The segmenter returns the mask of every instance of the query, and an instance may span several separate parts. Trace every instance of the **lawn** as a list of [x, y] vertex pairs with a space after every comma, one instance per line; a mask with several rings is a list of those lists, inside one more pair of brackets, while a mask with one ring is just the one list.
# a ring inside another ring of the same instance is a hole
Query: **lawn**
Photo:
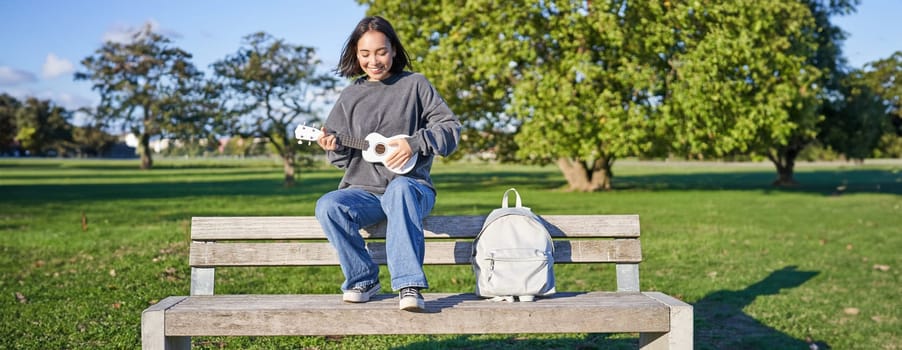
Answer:
[[[440, 189], [434, 215], [485, 214], [500, 204], [500, 196], [507, 187], [517, 187], [525, 204], [540, 214], [640, 214], [642, 222], [643, 256], [641, 289], [667, 292], [695, 306], [697, 349], [803, 349], [816, 342], [823, 349], [902, 349], [902, 166], [902, 162], [858, 165], [848, 163], [798, 164], [796, 178], [801, 185], [788, 189], [771, 188], [775, 170], [767, 164], [752, 164], [619, 161], [615, 166], [614, 192], [570, 193], [556, 168], [468, 163], [437, 164], [432, 176]], [[242, 215], [312, 215], [316, 198], [335, 187], [342, 173], [331, 169], [303, 169], [294, 188], [281, 186], [281, 165], [275, 160], [157, 160], [154, 171], [137, 171], [138, 161], [29, 159], [0, 159], [0, 349], [138, 349], [141, 310], [165, 296], [188, 294], [190, 274], [186, 261], [191, 216]], [[455, 348], [504, 349], [527, 348], [635, 348], [637, 334], [562, 334], [556, 335], [194, 338], [194, 346], [201, 349], [286, 348], [328, 349], [351, 348]], [[337, 268], [251, 268], [217, 271], [217, 293], [337, 293], [341, 277]], [[614, 289], [612, 270], [562, 264], [557, 270], [558, 290]], [[473, 276], [467, 267], [438, 267], [427, 270], [433, 292], [472, 291]]]

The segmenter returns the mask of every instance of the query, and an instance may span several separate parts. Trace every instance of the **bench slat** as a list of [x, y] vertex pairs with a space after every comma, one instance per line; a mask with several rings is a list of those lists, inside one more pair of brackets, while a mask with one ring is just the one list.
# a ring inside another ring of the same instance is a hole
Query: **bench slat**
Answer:
[[[333, 248], [327, 242], [247, 243], [223, 243], [193, 242], [189, 253], [189, 265], [193, 267], [237, 266], [273, 266], [338, 265], [338, 259]], [[640, 241], [636, 239], [619, 239], [617, 240], [585, 240], [555, 241], [555, 263], [568, 263], [605, 262], [612, 263], [640, 263], [642, 258]], [[460, 241], [426, 242], [425, 264], [469, 264], [473, 243]], [[367, 246], [377, 263], [386, 264], [384, 242], [369, 242]]]
[[[192, 217], [191, 235], [193, 240], [261, 240], [324, 239], [321, 227], [313, 216], [301, 216], [297, 217]], [[639, 237], [640, 229], [638, 215], [547, 215], [542, 217], [551, 235], [557, 237]], [[481, 229], [486, 216], [430, 216], [425, 219], [425, 238], [474, 238]], [[385, 227], [383, 223], [361, 230], [361, 234], [365, 237], [384, 238]]]
[[[255, 336], [276, 335], [455, 334], [512, 333], [602, 333], [625, 332], [668, 332], [670, 310], [667, 305], [642, 293], [591, 292], [587, 293], [559, 293], [550, 298], [542, 298], [534, 302], [509, 303], [484, 300], [472, 294], [424, 293], [427, 311], [423, 313], [402, 312], [398, 310], [397, 296], [393, 294], [379, 294], [368, 303], [360, 304], [342, 303], [339, 294], [299, 295], [241, 295], [193, 296], [172, 308], [166, 314], [165, 330], [167, 336], [238, 335]], [[353, 326], [348, 325], [349, 320], [353, 320]]]

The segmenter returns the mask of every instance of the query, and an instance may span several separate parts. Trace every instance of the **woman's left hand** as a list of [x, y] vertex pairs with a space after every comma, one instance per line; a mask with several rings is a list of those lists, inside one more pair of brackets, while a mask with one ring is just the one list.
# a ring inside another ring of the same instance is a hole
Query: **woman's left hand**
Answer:
[[386, 166], [393, 169], [397, 169], [402, 167], [411, 159], [413, 152], [406, 138], [399, 138], [389, 141], [387, 144], [395, 149], [395, 151], [388, 155], [383, 162]]

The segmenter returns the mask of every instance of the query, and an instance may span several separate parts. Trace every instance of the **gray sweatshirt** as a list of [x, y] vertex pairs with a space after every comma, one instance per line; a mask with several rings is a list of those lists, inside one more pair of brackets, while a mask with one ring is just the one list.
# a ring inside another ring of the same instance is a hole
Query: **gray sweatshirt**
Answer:
[[383, 193], [389, 182], [399, 176], [411, 177], [435, 190], [430, 175], [434, 155], [448, 156], [456, 149], [460, 135], [461, 124], [440, 95], [424, 76], [418, 73], [404, 72], [392, 76], [382, 81], [371, 81], [361, 78], [343, 90], [331, 111], [325, 123], [326, 132], [362, 139], [371, 133], [376, 132], [386, 137], [408, 134], [407, 140], [413, 152], [419, 156], [416, 164], [410, 172], [400, 175], [388, 170], [382, 163], [370, 163], [364, 160], [360, 150], [342, 146], [335, 151], [327, 152], [327, 157], [332, 164], [346, 170], [338, 188], [358, 188], [375, 193]]

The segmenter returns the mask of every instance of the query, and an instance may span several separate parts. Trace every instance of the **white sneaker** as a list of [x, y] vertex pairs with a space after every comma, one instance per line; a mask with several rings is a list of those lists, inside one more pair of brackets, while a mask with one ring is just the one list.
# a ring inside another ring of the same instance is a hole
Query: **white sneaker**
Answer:
[[377, 294], [381, 290], [381, 286], [379, 282], [368, 286], [362, 287], [355, 287], [349, 290], [343, 292], [343, 301], [353, 303], [361, 303], [369, 301], [371, 297]]
[[405, 287], [407, 288], [402, 288], [399, 294], [400, 300], [400, 309], [402, 310], [416, 312], [425, 311], [425, 303], [424, 299], [422, 295], [417, 287]]

